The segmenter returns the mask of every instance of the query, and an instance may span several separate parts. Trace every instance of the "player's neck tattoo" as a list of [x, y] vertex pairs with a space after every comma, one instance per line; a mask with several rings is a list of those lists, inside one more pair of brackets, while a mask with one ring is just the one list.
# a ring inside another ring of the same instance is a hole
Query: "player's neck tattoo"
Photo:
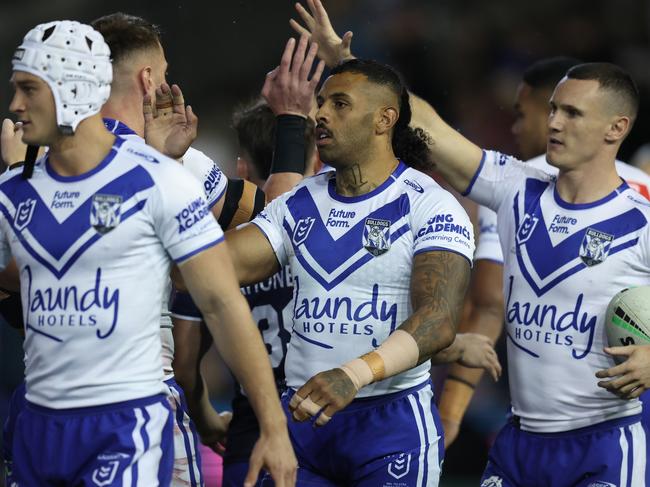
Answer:
[[376, 184], [368, 182], [362, 171], [360, 164], [355, 164], [351, 166], [337, 171], [337, 181], [339, 190], [341, 190], [346, 193], [350, 193], [353, 195], [363, 194], [375, 188]]

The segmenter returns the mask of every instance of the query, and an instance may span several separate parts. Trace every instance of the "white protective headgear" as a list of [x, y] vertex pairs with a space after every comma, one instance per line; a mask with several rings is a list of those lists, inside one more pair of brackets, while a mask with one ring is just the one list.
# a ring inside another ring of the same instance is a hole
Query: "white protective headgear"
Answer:
[[58, 127], [63, 134], [73, 134], [81, 121], [99, 112], [102, 106], [109, 99], [112, 76], [112, 67], [110, 59], [110, 50], [101, 34], [88, 25], [73, 21], [55, 21], [38, 25], [27, 33], [14, 55], [12, 62], [14, 71], [23, 71], [34, 75], [42, 79], [49, 85], [54, 97]]

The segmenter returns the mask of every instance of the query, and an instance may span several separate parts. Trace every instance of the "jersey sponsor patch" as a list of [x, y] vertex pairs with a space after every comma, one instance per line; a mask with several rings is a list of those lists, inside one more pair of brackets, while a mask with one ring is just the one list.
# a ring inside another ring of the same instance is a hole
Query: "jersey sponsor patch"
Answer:
[[175, 217], [178, 223], [178, 234], [183, 233], [188, 230], [208, 215], [210, 211], [202, 197], [194, 200], [179, 212]]
[[213, 166], [203, 182], [205, 192], [207, 197], [210, 197], [212, 194], [218, 187], [222, 177], [223, 177], [223, 173], [214, 165]]

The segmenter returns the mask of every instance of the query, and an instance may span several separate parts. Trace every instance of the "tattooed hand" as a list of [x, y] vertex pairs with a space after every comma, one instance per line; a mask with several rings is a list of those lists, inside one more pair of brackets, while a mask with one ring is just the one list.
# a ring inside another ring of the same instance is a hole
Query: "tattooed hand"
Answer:
[[358, 391], [347, 374], [340, 367], [319, 373], [313, 377], [295, 393], [290, 402], [289, 407], [294, 420], [302, 422], [310, 418], [316, 418], [315, 426], [324, 426], [334, 414], [348, 405], [354, 398]]

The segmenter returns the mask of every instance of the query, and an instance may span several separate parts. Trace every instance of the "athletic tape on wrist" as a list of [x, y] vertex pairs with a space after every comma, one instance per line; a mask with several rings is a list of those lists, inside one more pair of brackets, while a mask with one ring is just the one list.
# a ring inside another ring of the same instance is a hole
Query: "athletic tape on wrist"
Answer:
[[372, 351], [361, 356], [360, 359], [364, 361], [368, 366], [372, 373], [372, 381], [376, 382], [384, 379], [386, 374], [385, 365], [384, 361], [381, 355], [376, 351]]
[[276, 119], [277, 123], [276, 127], [275, 144], [270, 174], [288, 172], [303, 174], [305, 169], [305, 135], [306, 119], [297, 115], [279, 115]]
[[373, 382], [377, 382], [410, 369], [417, 365], [419, 354], [419, 349], [415, 340], [409, 333], [402, 330], [396, 330], [377, 349], [347, 363], [341, 367], [351, 379], [354, 384], [358, 389]]

